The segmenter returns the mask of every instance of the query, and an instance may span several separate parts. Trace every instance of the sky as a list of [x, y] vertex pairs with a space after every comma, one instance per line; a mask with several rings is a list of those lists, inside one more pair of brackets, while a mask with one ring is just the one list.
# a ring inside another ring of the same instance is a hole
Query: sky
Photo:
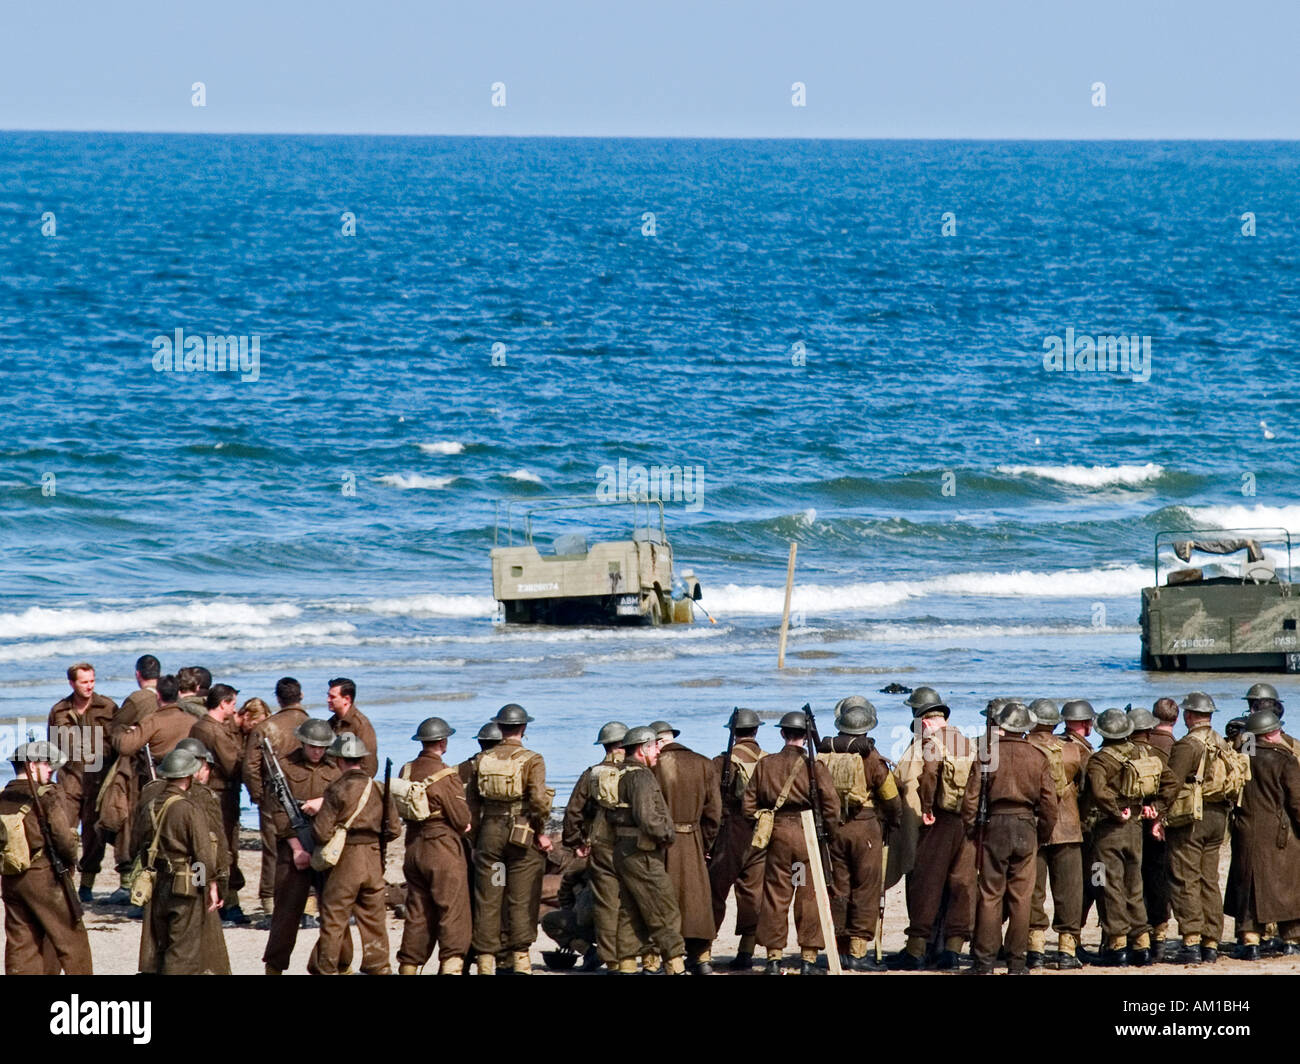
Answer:
[[[803, 0], [371, 0], [343, 3], [326, 0], [123, 0], [115, 2], [5, 0], [0, 6], [0, 129], [495, 135], [919, 138], [1295, 138], [1300, 136], [1300, 4], [1293, 0]], [[192, 106], [193, 83], [203, 82], [207, 105]], [[493, 106], [493, 84], [504, 83], [505, 107]], [[795, 82], [804, 84], [805, 107], [792, 105]], [[1105, 83], [1105, 107], [1094, 106], [1096, 82]]]

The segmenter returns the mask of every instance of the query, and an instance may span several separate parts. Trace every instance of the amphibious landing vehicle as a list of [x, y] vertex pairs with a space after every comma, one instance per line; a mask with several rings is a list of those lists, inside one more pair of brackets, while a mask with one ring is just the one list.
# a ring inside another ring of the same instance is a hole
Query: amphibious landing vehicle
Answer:
[[[1291, 540], [1286, 529], [1189, 529], [1158, 532], [1154, 541], [1155, 586], [1143, 589], [1140, 616], [1143, 669], [1152, 670], [1203, 670], [1300, 671], [1300, 600], [1291, 581]], [[1284, 577], [1265, 553], [1264, 544], [1285, 545], [1286, 565]], [[1194, 555], [1241, 556], [1240, 562], [1192, 564]], [[1162, 552], [1184, 563], [1185, 567], [1171, 569], [1161, 585]]]
[[[690, 569], [675, 575], [672, 547], [665, 534], [663, 501], [650, 497], [610, 503], [589, 497], [546, 500], [512, 498], [499, 502], [491, 558], [494, 595], [506, 623], [574, 625], [637, 624], [653, 625], [691, 623], [694, 603], [702, 598], [701, 586]], [[608, 527], [615, 516], [627, 533], [623, 538], [590, 539], [588, 530], [575, 530], [575, 514]], [[535, 526], [548, 526], [549, 532], [540, 536]]]

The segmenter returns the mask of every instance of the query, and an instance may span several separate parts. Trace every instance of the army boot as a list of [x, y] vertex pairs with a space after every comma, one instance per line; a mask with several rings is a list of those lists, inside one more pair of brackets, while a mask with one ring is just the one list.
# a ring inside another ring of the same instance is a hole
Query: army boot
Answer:
[[945, 948], [939, 955], [934, 964], [935, 970], [947, 971], [956, 970], [960, 965], [960, 953], [964, 940], [960, 937], [949, 937], [945, 942]]
[[81, 902], [90, 904], [93, 900], [93, 887], [96, 876], [92, 874], [83, 873], [81, 877], [81, 885], [78, 891], [78, 897]]
[[755, 946], [755, 935], [746, 935], [741, 937], [736, 956], [727, 964], [730, 971], [750, 971], [753, 965], [753, 957]]
[[778, 975], [782, 974], [781, 969], [782, 951], [774, 949], [767, 950], [764, 975]]
[[1104, 940], [1098, 962], [1099, 966], [1110, 967], [1127, 967], [1130, 963], [1130, 956], [1127, 946], [1127, 936], [1113, 936]]
[[1184, 965], [1199, 965], [1202, 961], [1200, 937], [1198, 934], [1184, 936], [1183, 945], [1175, 956], [1173, 963]]
[[702, 952], [687, 965], [687, 970], [690, 974], [697, 975], [709, 975], [713, 974], [713, 968], [711, 962], [711, 949], [705, 948]]
[[1075, 970], [1082, 967], [1082, 963], [1077, 956], [1078, 942], [1073, 935], [1062, 933], [1059, 937], [1057, 952], [1047, 966], [1055, 970]]
[[926, 943], [924, 939], [917, 936], [909, 936], [904, 949], [892, 958], [890, 967], [899, 970], [913, 971], [920, 970], [924, 967], [924, 958]]
[[1137, 935], [1130, 943], [1130, 963], [1136, 967], [1143, 967], [1148, 965], [1151, 959], [1150, 936], [1146, 931]]
[[1261, 954], [1261, 936], [1256, 932], [1245, 932], [1242, 936], [1242, 942], [1236, 954], [1236, 959], [1246, 961], [1259, 961]]
[[801, 949], [800, 975], [813, 975], [822, 974], [820, 969], [817, 968], [818, 949]]
[[1206, 964], [1213, 964], [1217, 962], [1218, 958], [1218, 945], [1217, 941], [1207, 940], [1202, 942], [1201, 949], [1201, 963]]
[[841, 965], [848, 970], [863, 972], [879, 971], [883, 969], [868, 955], [869, 943], [866, 938], [849, 937], [849, 963]]

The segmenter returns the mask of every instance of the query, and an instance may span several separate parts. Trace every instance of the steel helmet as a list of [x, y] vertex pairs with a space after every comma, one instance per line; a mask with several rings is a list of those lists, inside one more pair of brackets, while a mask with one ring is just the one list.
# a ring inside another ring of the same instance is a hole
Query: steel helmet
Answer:
[[1089, 701], [1082, 699], [1074, 699], [1066, 702], [1061, 709], [1061, 718], [1066, 721], [1088, 721], [1095, 720], [1096, 714]]
[[310, 718], [301, 723], [295, 730], [294, 735], [303, 745], [328, 748], [334, 743], [335, 735], [328, 722], [322, 719]]
[[637, 726], [628, 729], [621, 741], [621, 746], [625, 749], [632, 749], [657, 739], [656, 733], [648, 726]]
[[1133, 732], [1150, 730], [1156, 727], [1159, 722], [1154, 713], [1142, 707], [1134, 707], [1128, 711], [1128, 715], [1133, 725]]
[[671, 734], [674, 738], [680, 735], [680, 731], [676, 729], [669, 723], [663, 720], [656, 720], [648, 726], [659, 736], [666, 734]]
[[178, 750], [187, 750], [200, 760], [205, 761], [209, 764], [215, 764], [215, 759], [213, 754], [203, 742], [196, 738], [187, 737], [180, 740], [173, 749]]
[[191, 777], [200, 769], [200, 761], [191, 751], [182, 749], [173, 749], [160, 762], [158, 768], [158, 776], [167, 779], [179, 779]]
[[371, 753], [359, 736], [351, 732], [345, 732], [337, 735], [328, 752], [337, 758], [349, 760], [362, 760]]
[[411, 739], [423, 742], [431, 742], [446, 738], [455, 733], [455, 729], [440, 717], [430, 717], [421, 722]]
[[1061, 712], [1055, 701], [1047, 698], [1038, 698], [1029, 704], [1028, 709], [1034, 724], [1038, 725], [1055, 727], [1061, 720]]
[[33, 740], [16, 746], [10, 761], [15, 766], [26, 763], [50, 763], [52, 770], [56, 771], [66, 763], [68, 758], [60, 749], [57, 744], [44, 740]]
[[783, 729], [795, 731], [806, 732], [808, 727], [806, 714], [801, 711], [791, 711], [782, 716], [777, 727]]
[[859, 704], [850, 705], [840, 710], [836, 720], [837, 729], [843, 734], [850, 735], [865, 735], [877, 726], [877, 713], [875, 707], [865, 699], [861, 699]]
[[1118, 740], [1126, 738], [1131, 735], [1134, 729], [1133, 720], [1123, 709], [1111, 708], [1103, 711], [1097, 718], [1095, 724], [1096, 729], [1105, 739]]
[[534, 718], [528, 715], [522, 706], [514, 703], [503, 705], [492, 720], [499, 725], [515, 726], [533, 722]]
[[1212, 697], [1203, 692], [1190, 692], [1180, 704], [1180, 708], [1185, 711], [1191, 711], [1195, 713], [1210, 714], [1216, 712], [1216, 707]]
[[1281, 721], [1276, 712], [1270, 709], [1262, 709], [1251, 713], [1247, 719], [1245, 725], [1246, 730], [1252, 734], [1258, 736], [1269, 734], [1281, 727]]
[[612, 745], [619, 744], [626, 734], [628, 727], [620, 721], [609, 721], [600, 728], [597, 740], [593, 745]]
[[1033, 723], [1033, 718], [1028, 707], [1019, 701], [1012, 700], [1005, 703], [1003, 707], [999, 710], [996, 719], [999, 726], [1008, 732], [1019, 733], [1028, 732]]
[[481, 727], [476, 735], [476, 739], [481, 742], [499, 742], [503, 740], [503, 736], [498, 725], [495, 721], [490, 721]]
[[1264, 682], [1257, 682], [1251, 686], [1244, 697], [1244, 700], [1251, 701], [1258, 699], [1271, 699], [1276, 701], [1280, 701], [1280, 697], [1276, 688], [1271, 684]]
[[742, 730], [760, 727], [763, 723], [754, 710], [740, 707], [735, 707], [727, 725], [728, 729]]
[[915, 689], [904, 702], [912, 709], [914, 719], [932, 711], [942, 710], [947, 718], [951, 710], [942, 699], [936, 689], [928, 686], [922, 686]]

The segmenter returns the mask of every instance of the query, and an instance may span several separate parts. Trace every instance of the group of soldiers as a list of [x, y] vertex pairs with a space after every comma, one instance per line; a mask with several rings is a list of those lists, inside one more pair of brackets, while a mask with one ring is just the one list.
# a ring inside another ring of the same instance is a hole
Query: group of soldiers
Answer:
[[[21, 744], [11, 756], [16, 776], [0, 794], [0, 879], [5, 907], [7, 973], [90, 973], [92, 956], [80, 912], [111, 842], [123, 884], [107, 903], [128, 904], [143, 921], [138, 970], [162, 974], [229, 973], [222, 926], [247, 922], [239, 903], [239, 795], [244, 786], [262, 813], [262, 906], [271, 919], [263, 961], [267, 975], [287, 971], [300, 928], [319, 927], [305, 969], [314, 974], [391, 973], [384, 874], [387, 842], [405, 830], [405, 910], [397, 973], [418, 974], [436, 954], [439, 974], [530, 973], [539, 924], [561, 948], [544, 954], [549, 966], [615, 973], [712, 974], [712, 949], [733, 892], [739, 943], [728, 969], [751, 971], [760, 946], [767, 974], [783, 974], [792, 905], [800, 974], [816, 974], [823, 950], [848, 972], [960, 968], [968, 940], [973, 973], [1107, 966], [1211, 963], [1218, 958], [1225, 910], [1234, 916], [1241, 959], [1300, 951], [1300, 746], [1281, 730], [1282, 702], [1270, 684], [1255, 684], [1246, 695], [1250, 712], [1215, 733], [1213, 699], [1202, 693], [1097, 714], [1087, 701], [995, 699], [986, 706], [984, 737], [973, 742], [950, 722], [951, 710], [931, 686], [909, 692], [913, 740], [894, 764], [875, 748], [876, 708], [861, 695], [837, 703], [834, 735], [819, 737], [809, 708], [779, 718], [780, 750], [763, 751], [758, 713], [737, 707], [727, 722], [727, 750], [711, 758], [687, 749], [666, 720], [635, 727], [608, 721], [595, 737], [605, 756], [581, 774], [563, 811], [558, 848], [548, 832], [554, 796], [541, 755], [524, 745], [530, 717], [519, 704], [506, 704], [477, 734], [479, 752], [456, 765], [444, 762], [454, 728], [437, 716], [421, 722], [413, 737], [420, 754], [381, 783], [375, 731], [356, 705], [356, 685], [344, 677], [327, 684], [328, 720], [309, 717], [296, 679], [276, 683], [277, 712], [265, 714], [196, 667], [165, 676], [148, 654], [136, 663], [138, 689], [119, 706], [94, 691], [94, 669], [82, 662], [67, 670], [72, 693], [51, 709], [47, 739]], [[887, 960], [880, 949], [886, 887], [905, 874], [908, 923], [904, 948]], [[563, 852], [560, 908], [539, 921], [543, 876]], [[1083, 949], [1079, 933], [1095, 903], [1103, 936], [1096, 953]], [[1219, 885], [1219, 849], [1232, 836], [1226, 907]], [[1057, 949], [1046, 951], [1048, 890]], [[76, 892], [64, 867], [75, 863], [82, 877]], [[354, 957], [350, 923], [359, 929], [360, 957]], [[1173, 737], [1180, 708], [1188, 731]]]

